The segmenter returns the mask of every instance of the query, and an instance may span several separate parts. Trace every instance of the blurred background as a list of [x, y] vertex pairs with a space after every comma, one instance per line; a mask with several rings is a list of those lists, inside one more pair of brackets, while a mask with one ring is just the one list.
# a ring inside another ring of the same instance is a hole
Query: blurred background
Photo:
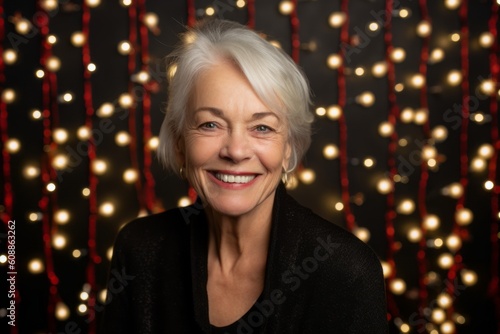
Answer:
[[[175, 69], [167, 71], [165, 57], [178, 42], [178, 34], [203, 17], [225, 18], [249, 25], [292, 56], [310, 79], [316, 118], [311, 148], [288, 187], [292, 196], [325, 218], [351, 231], [378, 253], [387, 279], [388, 317], [392, 333], [499, 333], [499, 248], [498, 104], [499, 100], [498, 8], [500, 0], [351, 0], [213, 0], [160, 1], [132, 0], [76, 0], [0, 1], [0, 85], [1, 186], [0, 269], [1, 274], [0, 319], [2, 333], [94, 333], [102, 312], [107, 274], [114, 239], [121, 225], [138, 216], [190, 203], [195, 196], [187, 184], [161, 169], [154, 153], [165, 108], [168, 79]], [[15, 260], [6, 245], [14, 235], [15, 230]], [[13, 320], [11, 300], [15, 302], [15, 327], [7, 324]]]

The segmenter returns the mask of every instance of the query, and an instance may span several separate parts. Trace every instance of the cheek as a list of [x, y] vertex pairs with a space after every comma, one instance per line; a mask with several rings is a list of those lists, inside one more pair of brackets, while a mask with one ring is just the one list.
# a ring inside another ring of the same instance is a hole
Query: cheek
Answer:
[[213, 157], [218, 154], [219, 146], [218, 140], [214, 138], [202, 138], [194, 136], [190, 137], [188, 136], [185, 141], [186, 147], [185, 146], [186, 157], [187, 163], [193, 167], [200, 166]]

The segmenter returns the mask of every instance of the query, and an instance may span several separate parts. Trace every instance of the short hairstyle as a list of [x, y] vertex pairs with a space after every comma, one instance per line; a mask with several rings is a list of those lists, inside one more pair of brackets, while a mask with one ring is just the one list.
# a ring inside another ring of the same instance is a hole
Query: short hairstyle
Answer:
[[293, 172], [309, 147], [311, 140], [311, 124], [314, 119], [310, 109], [311, 105], [310, 90], [308, 82], [302, 71], [285, 52], [270, 43], [253, 31], [238, 23], [226, 20], [212, 19], [201, 22], [182, 35], [182, 42], [169, 56], [169, 93], [165, 117], [159, 134], [160, 142], [158, 149], [158, 157], [165, 167], [179, 174], [180, 167], [176, 154], [178, 142], [182, 135], [193, 85], [200, 73], [223, 60], [229, 60], [239, 67], [260, 99], [270, 108], [284, 117], [288, 127], [288, 142], [292, 148], [287, 172]]

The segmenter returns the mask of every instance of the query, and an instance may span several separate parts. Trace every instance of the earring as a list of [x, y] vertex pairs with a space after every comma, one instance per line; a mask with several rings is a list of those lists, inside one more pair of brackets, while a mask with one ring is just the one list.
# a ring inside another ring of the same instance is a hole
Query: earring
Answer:
[[182, 165], [179, 170], [179, 174], [181, 178], [181, 179], [185, 179], [184, 171], [184, 167]]
[[282, 182], [286, 185], [288, 181], [288, 174], [284, 168], [283, 167], [282, 175], [281, 180], [282, 178]]

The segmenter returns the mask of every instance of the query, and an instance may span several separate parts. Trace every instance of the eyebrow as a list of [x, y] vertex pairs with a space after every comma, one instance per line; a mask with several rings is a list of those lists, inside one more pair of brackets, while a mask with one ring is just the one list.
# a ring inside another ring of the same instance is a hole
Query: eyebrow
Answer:
[[[224, 116], [224, 112], [220, 109], [213, 107], [201, 107], [197, 109], [196, 108], [195, 113], [202, 111], [207, 111], [213, 114], [218, 117], [222, 117]], [[280, 119], [276, 114], [276, 113], [269, 111], [264, 111], [262, 112], [258, 112], [253, 114], [251, 118], [253, 120], [257, 120], [270, 116], [274, 117], [279, 120]]]

